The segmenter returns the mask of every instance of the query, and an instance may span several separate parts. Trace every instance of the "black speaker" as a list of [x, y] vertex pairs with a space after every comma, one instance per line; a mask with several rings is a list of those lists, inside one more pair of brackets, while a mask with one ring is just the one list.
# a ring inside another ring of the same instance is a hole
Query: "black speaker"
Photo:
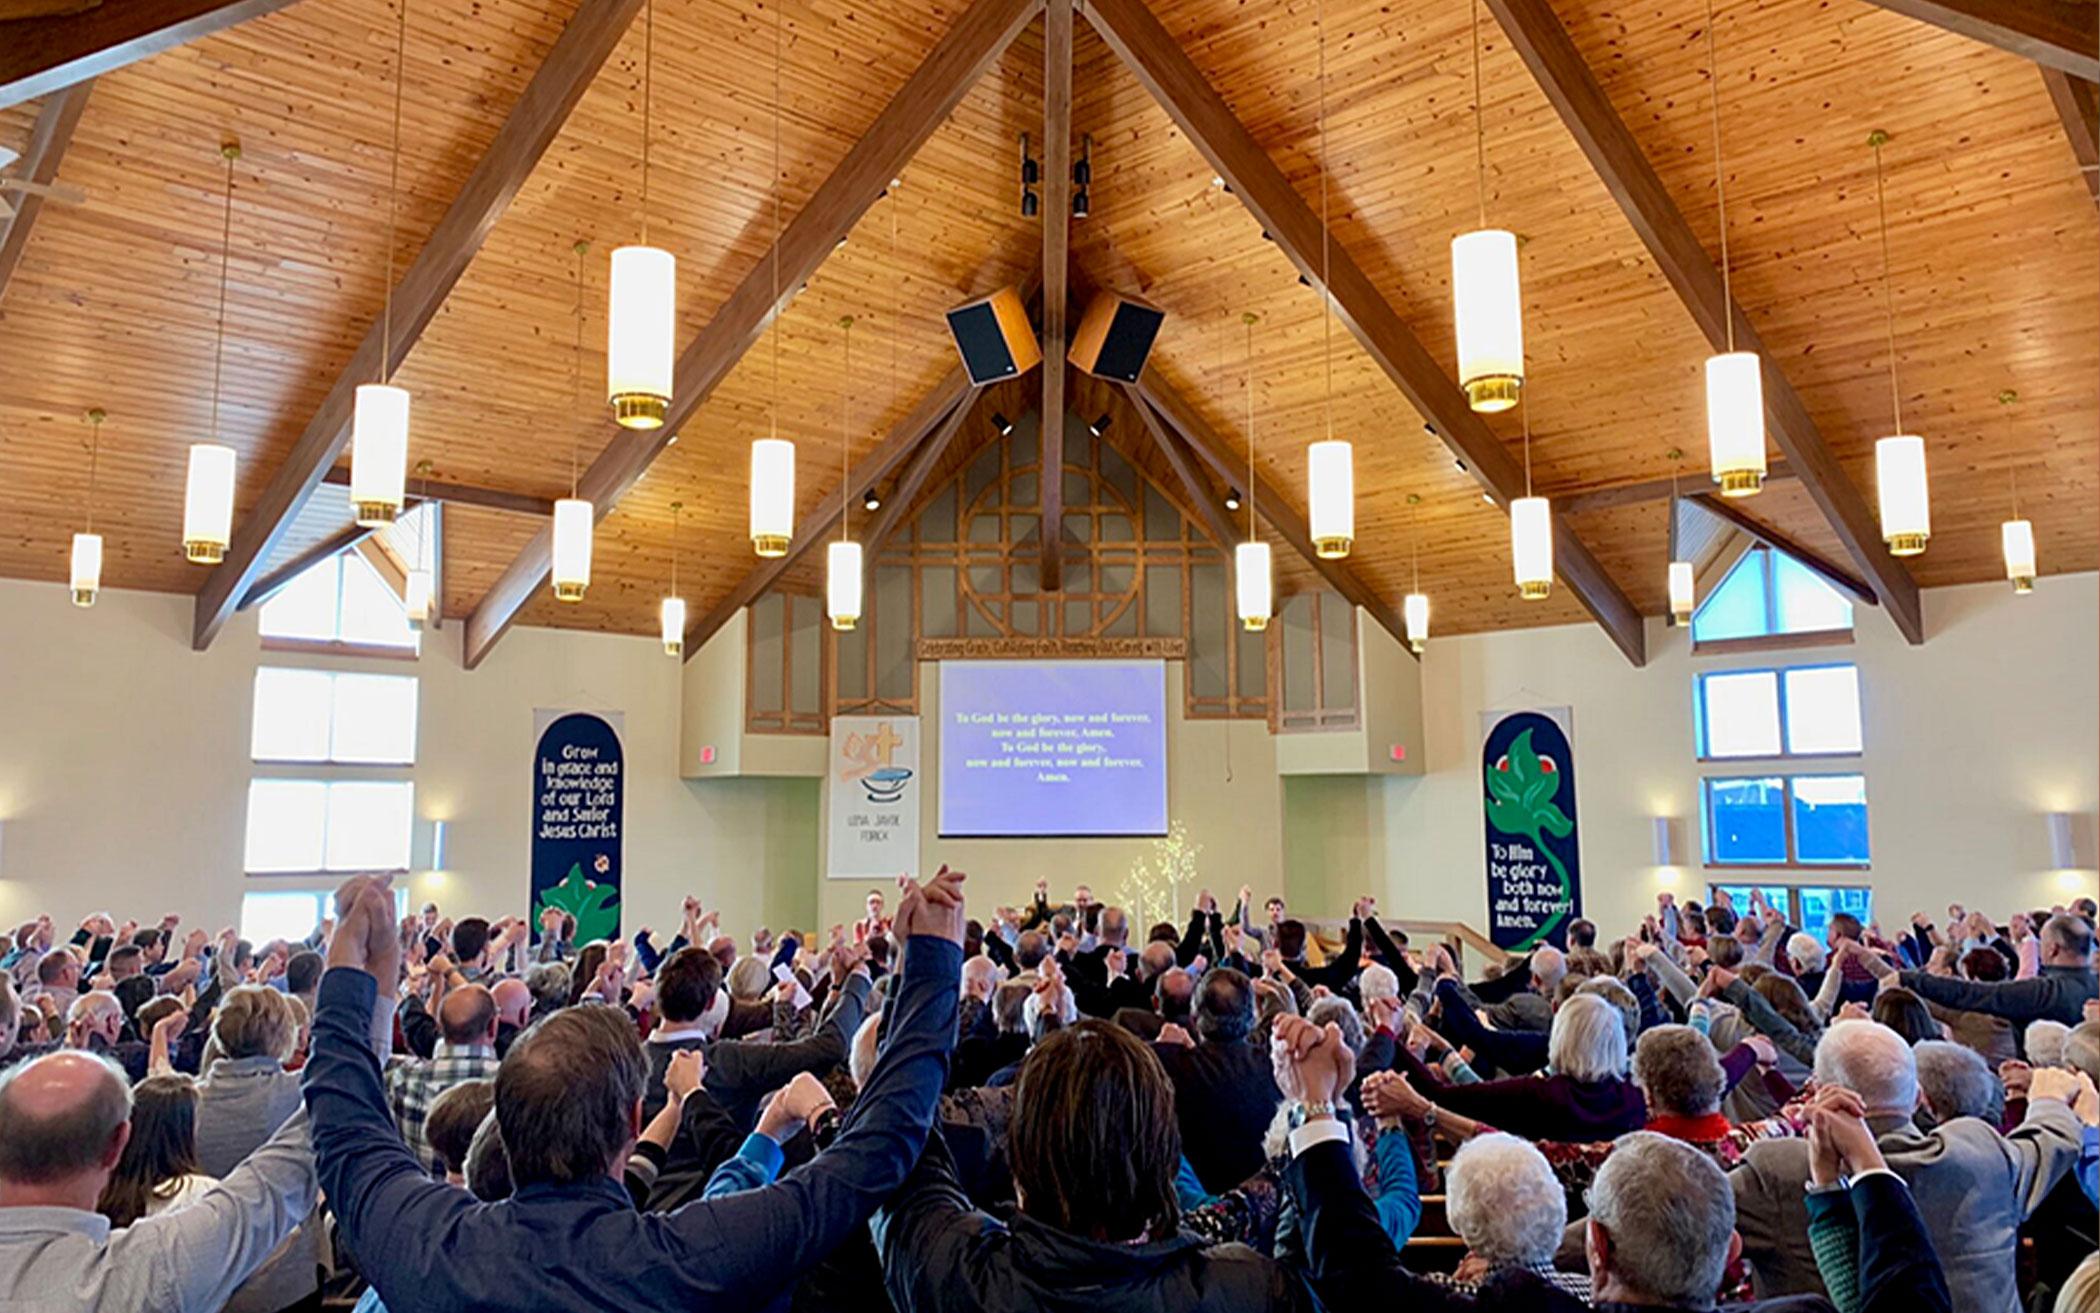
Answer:
[[1042, 360], [1042, 353], [1017, 290], [1011, 286], [948, 311], [946, 317], [964, 366], [974, 386], [981, 386], [1024, 373]]
[[1078, 368], [1099, 379], [1135, 383], [1141, 375], [1164, 318], [1163, 310], [1135, 298], [1105, 291], [1095, 295], [1074, 332], [1068, 360]]

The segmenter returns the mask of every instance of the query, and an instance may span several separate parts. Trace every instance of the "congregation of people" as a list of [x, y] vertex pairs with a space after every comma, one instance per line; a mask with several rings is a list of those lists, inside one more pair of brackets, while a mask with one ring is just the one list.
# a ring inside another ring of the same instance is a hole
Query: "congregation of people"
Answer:
[[731, 936], [697, 897], [683, 900], [677, 934], [579, 941], [568, 913], [455, 918], [433, 903], [401, 916], [386, 877], [352, 877], [307, 939], [269, 942], [98, 913], [67, 929], [42, 916], [0, 936], [0, 1310], [392, 1310], [791, 1310], [1502, 1311], [1753, 1308], [1768, 1313], [2100, 1313], [2100, 1013], [2093, 899], [1999, 917], [1957, 906], [1888, 931], [1839, 912], [1814, 936], [1763, 901], [1658, 899], [1653, 912], [1610, 933], [1581, 918], [1487, 961], [1455, 941], [1415, 942], [1369, 898], [1324, 921], [1242, 889], [1230, 906], [1202, 890], [1184, 918], [1144, 926], [1085, 887], [973, 914], [961, 872], [871, 891], [857, 923]]

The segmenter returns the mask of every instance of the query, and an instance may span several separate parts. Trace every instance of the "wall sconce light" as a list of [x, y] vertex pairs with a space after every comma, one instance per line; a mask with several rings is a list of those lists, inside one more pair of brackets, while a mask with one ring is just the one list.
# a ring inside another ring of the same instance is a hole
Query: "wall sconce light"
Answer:
[[2051, 858], [2051, 870], [2072, 870], [2079, 869], [2075, 847], [2071, 814], [2066, 812], [2051, 812], [2045, 816], [2049, 839]]
[[1653, 865], [1660, 867], [1672, 867], [1676, 866], [1675, 818], [1658, 816], [1652, 819], [1652, 837]]
[[446, 857], [448, 822], [444, 820], [436, 820], [431, 823], [432, 831], [429, 869], [435, 871], [446, 870]]

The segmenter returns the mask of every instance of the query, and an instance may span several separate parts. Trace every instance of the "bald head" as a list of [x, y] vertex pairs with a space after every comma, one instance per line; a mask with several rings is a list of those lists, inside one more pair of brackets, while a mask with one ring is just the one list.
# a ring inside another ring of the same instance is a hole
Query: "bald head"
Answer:
[[489, 989], [479, 985], [469, 985], [446, 995], [440, 1006], [438, 1019], [442, 1036], [447, 1044], [460, 1045], [485, 1044], [493, 1042], [497, 1016], [497, 1005]]
[[0, 1187], [45, 1186], [85, 1175], [106, 1176], [119, 1159], [129, 1130], [130, 1090], [120, 1070], [105, 1060], [81, 1051], [54, 1053], [20, 1065], [0, 1077]]
[[522, 979], [507, 977], [497, 983], [490, 992], [496, 1009], [498, 1020], [521, 1028], [529, 1022], [533, 999], [532, 992]]

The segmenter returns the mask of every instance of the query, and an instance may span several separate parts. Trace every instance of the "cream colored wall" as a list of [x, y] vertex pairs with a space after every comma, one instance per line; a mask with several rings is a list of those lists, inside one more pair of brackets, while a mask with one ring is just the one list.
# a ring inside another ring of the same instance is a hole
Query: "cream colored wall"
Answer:
[[[252, 612], [238, 615], [207, 653], [191, 651], [189, 597], [107, 591], [89, 611], [72, 608], [63, 589], [8, 581], [0, 590], [0, 927], [45, 910], [66, 924], [105, 906], [120, 916], [175, 911], [192, 924], [221, 925], [235, 918], [243, 890], [310, 886], [241, 875], [253, 673], [263, 661]], [[687, 889], [723, 909], [729, 928], [810, 920], [814, 911], [816, 787], [811, 780], [683, 781], [677, 769], [681, 668], [651, 639], [518, 628], [479, 671], [466, 672], [459, 663], [460, 626], [429, 635], [419, 661], [324, 662], [272, 653], [267, 661], [418, 674], [421, 683], [417, 813], [448, 822], [446, 872], [412, 877], [413, 896], [490, 915], [526, 911], [534, 707], [609, 709], [624, 712], [627, 925], [674, 926]]]
[[[2003, 913], [2096, 892], [2092, 814], [2100, 807], [2100, 688], [2096, 688], [2096, 632], [2100, 632], [2100, 576], [2048, 577], [2026, 598], [1997, 583], [1925, 592], [1926, 644], [1910, 647], [1878, 608], [1858, 607], [1855, 645], [1750, 656], [1692, 658], [1683, 632], [1649, 622], [1649, 666], [1634, 670], [1591, 624], [1433, 640], [1424, 658], [1423, 687], [1429, 774], [1422, 779], [1381, 781], [1385, 847], [1364, 873], [1387, 907], [1484, 924], [1483, 828], [1478, 779], [1479, 711], [1524, 704], [1572, 706], [1586, 913], [1608, 929], [1630, 925], [1662, 889], [1703, 890], [1692, 701], [1695, 672], [1852, 659], [1860, 669], [1872, 870], [1830, 873], [1822, 883], [1871, 883], [1879, 915], [1892, 922], [1957, 901]], [[2077, 812], [2081, 872], [2050, 872], [2044, 814]], [[1664, 874], [1652, 866], [1652, 816], [1677, 816], [1678, 869]]]
[[[1244, 882], [1265, 893], [1279, 886], [1283, 798], [1273, 739], [1260, 722], [1186, 719], [1183, 715], [1183, 664], [1169, 660], [1166, 667], [1168, 816], [1183, 823], [1192, 839], [1204, 846], [1198, 860], [1201, 878], [1224, 900]], [[1097, 897], [1109, 901], [1135, 861], [1154, 857], [1152, 839], [940, 839], [937, 799], [931, 792], [921, 802], [921, 860], [927, 871], [946, 863], [969, 874], [972, 905], [984, 914], [1000, 904], [1023, 905], [1040, 877], [1062, 894], [1080, 882], [1090, 883]], [[921, 754], [928, 779], [938, 779], [939, 671], [934, 663], [920, 664]], [[825, 880], [819, 898], [826, 925], [858, 916], [871, 882], [859, 880]]]

